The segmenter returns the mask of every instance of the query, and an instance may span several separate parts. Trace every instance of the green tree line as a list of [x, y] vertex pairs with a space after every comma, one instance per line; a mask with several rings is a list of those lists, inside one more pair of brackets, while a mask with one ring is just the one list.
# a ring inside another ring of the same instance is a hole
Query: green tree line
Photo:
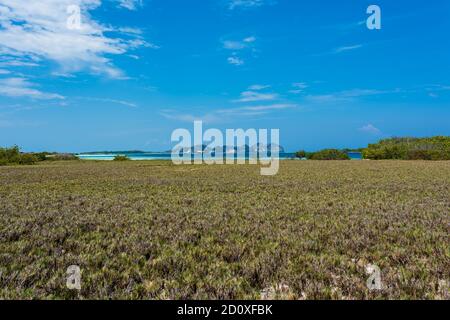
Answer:
[[396, 137], [382, 140], [374, 144], [369, 144], [367, 148], [362, 148], [357, 150], [343, 149], [345, 150], [327, 149], [316, 152], [297, 151], [296, 158], [305, 158], [311, 160], [346, 160], [350, 159], [348, 155], [349, 151], [356, 151], [361, 152], [364, 159], [377, 160], [387, 160], [391, 159], [402, 160], [450, 160], [450, 137], [446, 136], [437, 136], [433, 137], [420, 138], [404, 137]]
[[450, 160], [450, 137], [442, 136], [435, 136], [437, 137], [419, 138], [402, 138], [396, 137], [382, 140], [375, 144], [371, 144], [363, 150], [363, 157], [366, 159], [378, 160], [385, 159], [412, 160]]
[[313, 152], [299, 151], [296, 153], [296, 157], [299, 158], [305, 158], [309, 160], [351, 160], [346, 151], [335, 149], [325, 149], [317, 152]]
[[12, 147], [0, 148], [0, 166], [9, 165], [31, 165], [43, 161], [71, 160], [78, 160], [78, 158], [71, 154], [62, 154], [45, 152], [37, 153], [24, 153], [20, 152], [20, 149], [17, 145]]

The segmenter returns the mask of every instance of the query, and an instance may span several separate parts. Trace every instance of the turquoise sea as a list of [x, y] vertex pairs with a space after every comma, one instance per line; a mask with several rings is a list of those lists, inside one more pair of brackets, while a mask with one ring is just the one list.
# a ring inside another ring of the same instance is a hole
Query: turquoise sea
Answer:
[[[80, 159], [85, 160], [112, 160], [118, 155], [125, 155], [132, 160], [171, 160], [171, 154], [169, 153], [116, 153], [109, 153], [107, 154], [79, 154], [77, 155]], [[288, 159], [295, 158], [295, 153], [280, 153], [279, 158], [282, 159]]]
[[[114, 159], [118, 155], [125, 155], [132, 160], [171, 160], [171, 153], [125, 153], [127, 154], [121, 153], [109, 153], [107, 154], [80, 154], [76, 155], [81, 159], [84, 160], [99, 160], [110, 161]], [[293, 153], [279, 153], [279, 159], [295, 159], [295, 154]], [[348, 154], [352, 160], [362, 160], [361, 154], [356, 152], [352, 152]]]

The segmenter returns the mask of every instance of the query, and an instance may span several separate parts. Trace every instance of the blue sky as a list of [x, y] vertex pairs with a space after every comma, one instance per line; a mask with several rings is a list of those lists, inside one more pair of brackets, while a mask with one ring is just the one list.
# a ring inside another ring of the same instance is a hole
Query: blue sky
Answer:
[[[191, 128], [195, 119], [204, 121], [206, 128], [280, 128], [281, 144], [288, 150], [314, 150], [327, 147], [359, 147], [389, 136], [450, 135], [450, 2], [445, 0], [422, 1], [348, 0], [335, 1], [249, 0], [51, 0], [33, 1], [0, 0], [0, 146], [18, 145], [28, 151], [83, 151], [137, 149], [144, 150], [171, 150], [170, 135], [175, 128]], [[366, 27], [367, 7], [372, 4], [379, 5], [382, 11], [382, 30], [370, 30]], [[81, 6], [81, 29], [67, 29], [67, 5]]]

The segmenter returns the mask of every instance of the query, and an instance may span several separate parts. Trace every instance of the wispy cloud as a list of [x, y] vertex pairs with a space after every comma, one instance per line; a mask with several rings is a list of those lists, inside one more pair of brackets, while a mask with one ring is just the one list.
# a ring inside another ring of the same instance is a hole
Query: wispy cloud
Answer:
[[326, 25], [321, 28], [326, 29], [331, 29], [339, 31], [352, 31], [355, 29], [359, 28], [364, 25], [366, 24], [366, 20], [359, 20], [361, 21], [346, 23], [340, 24]]
[[401, 92], [401, 89], [389, 90], [385, 90], [363, 89], [353, 89], [351, 90], [347, 90], [339, 92], [329, 94], [313, 95], [309, 95], [305, 97], [306, 100], [313, 103], [330, 103], [350, 101], [354, 100], [361, 97], [373, 96], [386, 94], [397, 93]]
[[125, 8], [131, 10], [136, 10], [143, 5], [143, 1], [141, 0], [118, 0], [119, 2], [119, 7]]
[[324, 56], [341, 54], [347, 52], [353, 51], [364, 47], [364, 45], [362, 44], [354, 44], [356, 45], [343, 46], [335, 48], [331, 50], [320, 53], [314, 54], [311, 56], [319, 56], [317, 57]]
[[337, 54], [358, 49], [363, 47], [363, 45], [361, 44], [356, 44], [358, 45], [346, 46], [339, 47], [335, 49], [334, 49], [333, 53]]
[[[0, 0], [0, 50], [3, 54], [35, 65], [40, 58], [57, 62], [65, 72], [87, 70], [93, 73], [106, 75], [112, 78], [126, 78], [122, 71], [116, 67], [108, 56], [115, 55], [120, 55], [139, 47], [152, 47], [149, 43], [141, 39], [126, 39], [118, 37], [109, 37], [104, 34], [112, 29], [102, 25], [90, 17], [88, 12], [100, 6], [102, 0], [50, 0], [30, 1]], [[72, 5], [78, 5], [81, 9], [82, 16], [80, 29], [68, 28], [67, 21], [70, 14], [66, 9]], [[122, 1], [123, 6], [131, 7], [137, 1]]]
[[247, 89], [253, 91], [258, 91], [270, 88], [272, 86], [268, 85], [264, 85], [256, 84], [254, 85], [252, 85]]
[[269, 114], [274, 111], [278, 111], [286, 109], [292, 109], [299, 106], [295, 104], [271, 104], [267, 105], [249, 106], [236, 108], [220, 109], [203, 114], [197, 114], [185, 113], [174, 110], [163, 110], [160, 114], [167, 119], [182, 122], [192, 122], [200, 119], [206, 123], [213, 123], [224, 122], [237, 119], [237, 118], [261, 116]]
[[65, 98], [58, 94], [53, 93], [49, 93], [43, 92], [35, 88], [36, 85], [31, 83], [25, 78], [8, 78], [4, 79], [0, 79], [0, 95], [11, 97], [26, 97], [34, 99], [42, 99], [49, 100], [56, 99], [60, 100]]
[[276, 2], [272, 0], [230, 0], [228, 6], [230, 10], [236, 9], [239, 8], [253, 8], [260, 7], [267, 4], [272, 4]]
[[0, 67], [38, 67], [39, 65], [38, 63], [30, 61], [26, 61], [19, 59], [15, 59], [7, 58], [2, 61], [0, 61]]
[[274, 93], [264, 93], [256, 91], [245, 91], [241, 93], [241, 97], [233, 102], [248, 102], [267, 101], [274, 100], [278, 98], [278, 94]]
[[206, 123], [211, 123], [218, 122], [222, 119], [216, 115], [218, 114], [210, 113], [202, 115], [196, 115], [182, 112], [174, 110], [163, 110], [160, 114], [167, 119], [182, 122], [189, 122], [191, 123], [195, 121], [202, 121]]
[[234, 56], [230, 57], [228, 57], [227, 61], [229, 62], [227, 63], [238, 66], [244, 65], [244, 60], [238, 57]]
[[297, 82], [299, 83], [293, 83], [292, 85], [293, 89], [289, 91], [290, 93], [297, 94], [304, 92], [305, 89], [309, 87], [306, 83], [302, 82]]
[[360, 131], [374, 135], [380, 135], [382, 134], [381, 130], [377, 128], [373, 125], [372, 124], [368, 124], [364, 126], [360, 128], [359, 127], [359, 132]]
[[237, 50], [242, 50], [251, 46], [251, 44], [255, 42], [257, 37], [253, 36], [249, 36], [241, 40], [226, 40], [222, 41], [224, 49], [236, 51]]
[[248, 43], [252, 43], [256, 41], [256, 37], [252, 36], [248, 37], [244, 39], [243, 38], [243, 42]]
[[247, 106], [246, 107], [227, 109], [221, 110], [218, 112], [223, 113], [234, 113], [244, 111], [254, 111], [258, 112], [265, 111], [265, 112], [269, 111], [287, 109], [298, 107], [298, 105], [294, 104], [271, 104], [267, 105]]
[[223, 42], [223, 46], [225, 49], [232, 50], [241, 50], [245, 48], [246, 48], [246, 44], [240, 41], [235, 41], [227, 40]]
[[136, 108], [137, 106], [135, 103], [127, 101], [115, 99], [108, 98], [104, 98], [84, 97], [79, 97], [80, 99], [97, 102], [111, 104], [116, 104], [132, 108]]
[[444, 85], [440, 84], [438, 85], [429, 85], [425, 86], [425, 90], [428, 91], [445, 91], [450, 90], [450, 85]]
[[228, 63], [233, 65], [240, 66], [244, 64], [244, 60], [240, 57], [239, 58], [238, 52], [244, 50], [253, 49], [255, 40], [256, 42], [256, 37], [254, 36], [250, 36], [240, 40], [226, 40], [222, 41], [223, 47], [224, 49], [233, 51], [231, 56], [227, 58]]

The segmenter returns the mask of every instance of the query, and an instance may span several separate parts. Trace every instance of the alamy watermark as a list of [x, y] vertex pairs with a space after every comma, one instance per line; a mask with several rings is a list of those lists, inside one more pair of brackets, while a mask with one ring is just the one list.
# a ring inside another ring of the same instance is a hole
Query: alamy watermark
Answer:
[[75, 265], [72, 265], [68, 267], [66, 272], [67, 276], [66, 283], [66, 287], [71, 290], [76, 290], [80, 291], [81, 289], [81, 271], [80, 267]]
[[366, 266], [366, 272], [369, 276], [366, 283], [367, 284], [367, 288], [371, 291], [378, 291], [383, 289], [381, 277], [381, 272], [380, 268], [376, 265], [374, 265], [370, 264]]
[[203, 121], [194, 121], [194, 135], [192, 136], [189, 130], [181, 128], [174, 131], [171, 136], [171, 141], [177, 143], [173, 148], [171, 154], [171, 159], [174, 164], [247, 164], [262, 164], [261, 175], [272, 176], [277, 174], [279, 169], [280, 138], [279, 129], [271, 129], [269, 134], [269, 129], [246, 129], [226, 129], [225, 135], [218, 129], [210, 129], [203, 131]]
[[380, 30], [381, 28], [381, 8], [377, 5], [370, 5], [367, 9], [367, 14], [370, 14], [366, 22], [367, 28], [370, 30]]
[[[68, 16], [66, 24], [69, 30], [81, 30], [82, 26], [82, 18], [81, 9], [79, 5], [73, 5], [67, 6], [67, 12]], [[380, 6], [376, 5], [371, 5], [367, 7], [366, 13], [370, 15], [366, 21], [366, 25], [369, 30], [381, 30], [381, 10]]]

